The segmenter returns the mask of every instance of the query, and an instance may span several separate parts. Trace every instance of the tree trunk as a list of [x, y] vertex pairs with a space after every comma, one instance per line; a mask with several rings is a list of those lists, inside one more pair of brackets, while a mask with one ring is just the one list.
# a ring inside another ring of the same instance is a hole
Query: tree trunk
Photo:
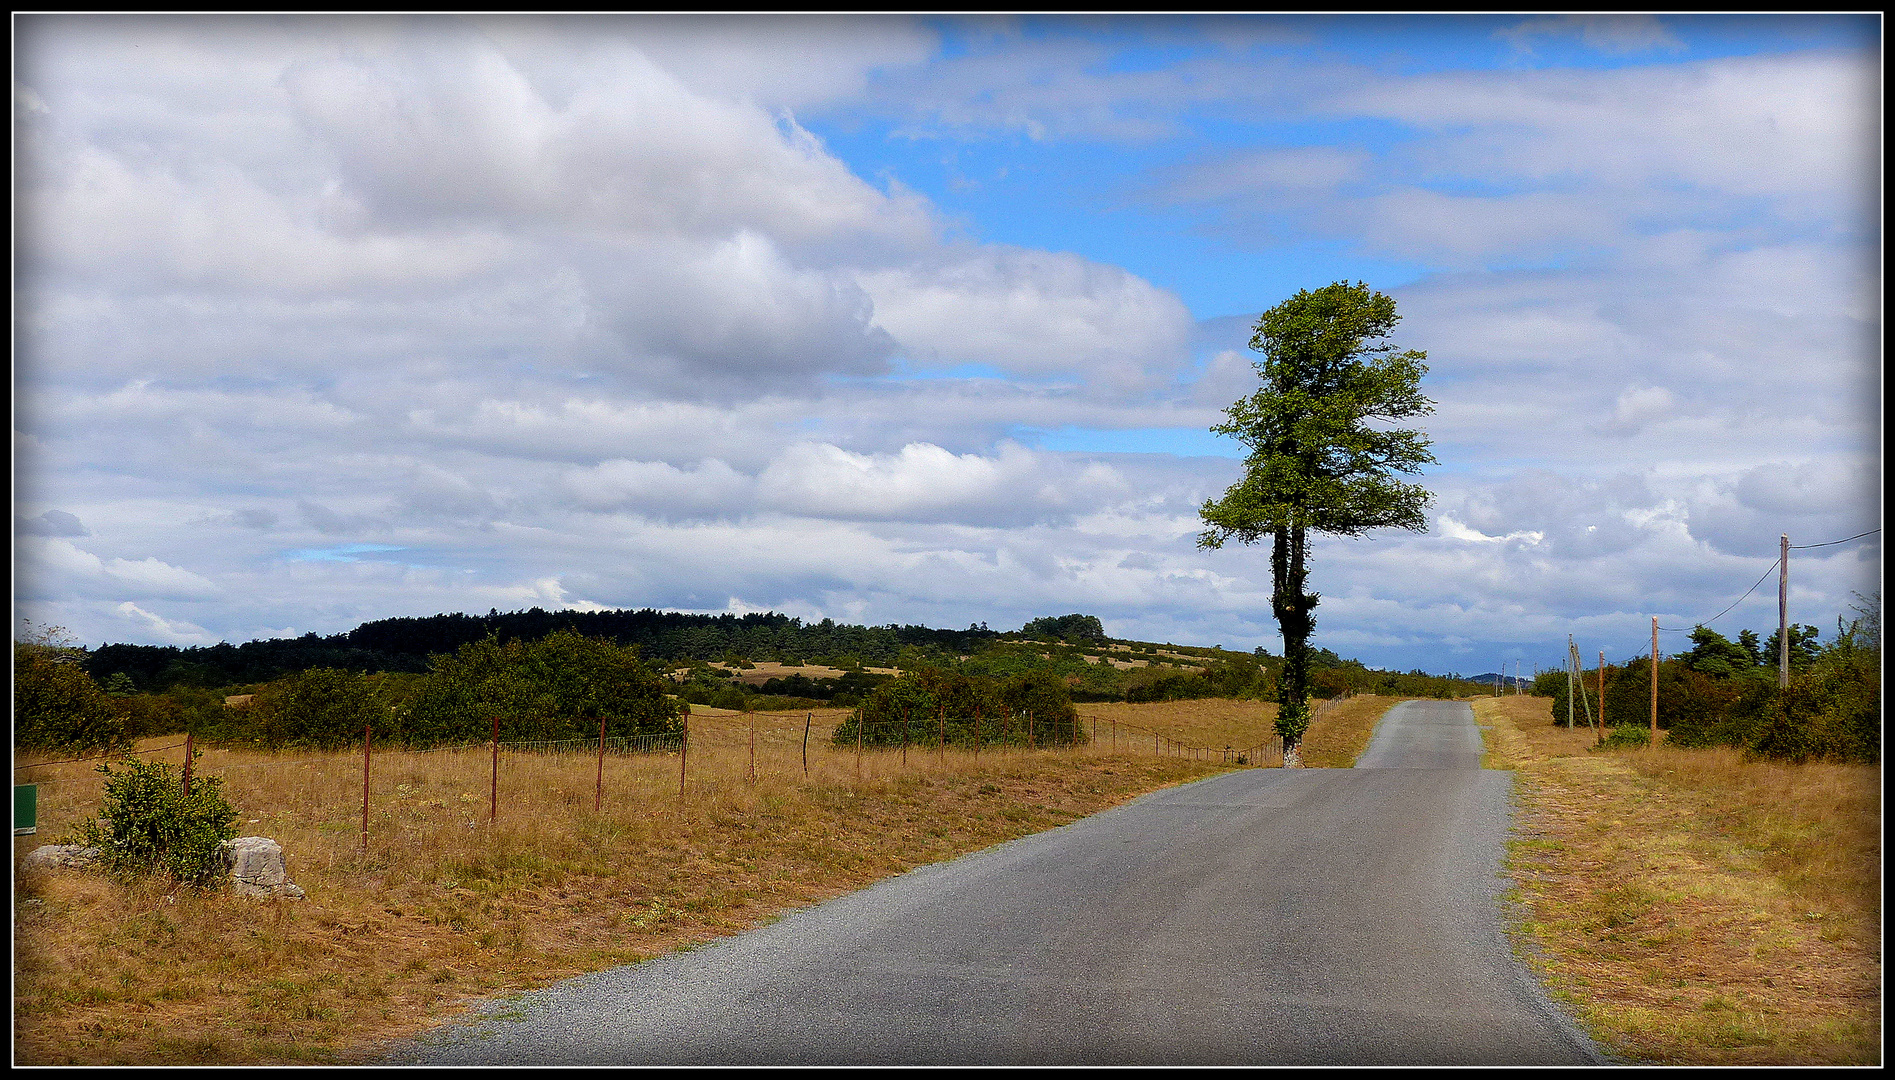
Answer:
[[1275, 529], [1272, 561], [1273, 581], [1272, 607], [1284, 641], [1284, 667], [1279, 683], [1279, 713], [1275, 726], [1284, 743], [1284, 767], [1301, 767], [1300, 744], [1309, 722], [1308, 692], [1309, 640], [1315, 621], [1311, 613], [1319, 597], [1304, 591], [1307, 575], [1305, 560], [1308, 533], [1304, 528], [1286, 526]]

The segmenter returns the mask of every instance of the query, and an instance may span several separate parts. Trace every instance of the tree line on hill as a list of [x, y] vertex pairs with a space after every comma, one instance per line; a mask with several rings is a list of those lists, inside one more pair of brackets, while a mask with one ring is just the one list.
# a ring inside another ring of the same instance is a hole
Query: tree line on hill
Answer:
[[78, 650], [58, 642], [30, 641], [15, 643], [15, 745], [19, 748], [81, 752], [119, 748], [140, 737], [188, 731], [212, 744], [275, 748], [331, 749], [358, 744], [367, 732], [378, 742], [415, 748], [483, 741], [497, 733], [505, 741], [594, 739], [602, 733], [609, 738], [674, 735], [681, 731], [686, 708], [671, 692], [673, 685], [642, 662], [636, 649], [558, 629], [536, 641], [483, 639], [430, 658], [427, 671], [365, 673], [321, 666], [280, 676], [229, 702], [223, 694], [192, 687], [164, 694], [115, 693], [96, 684], [84, 670]]
[[[613, 737], [667, 733], [684, 702], [741, 710], [866, 706], [895, 670], [993, 695], [1032, 680], [1058, 682], [1066, 702], [1147, 702], [1218, 697], [1275, 700], [1283, 660], [1260, 649], [1253, 652], [1107, 639], [1098, 617], [1078, 614], [1032, 620], [1020, 632], [1002, 633], [977, 625], [962, 631], [804, 623], [775, 613], [719, 616], [643, 611], [550, 613], [533, 611], [378, 620], [344, 634], [190, 648], [114, 645], [88, 651], [69, 641], [27, 635], [15, 648], [15, 746], [83, 751], [118, 745], [140, 737], [185, 732], [208, 740], [254, 746], [334, 746], [354, 742], [368, 724], [378, 740], [417, 745], [487, 739], [497, 716], [506, 740], [596, 737], [601, 716]], [[1376, 671], [1324, 649], [1313, 649], [1311, 689], [1321, 698], [1353, 692], [1447, 698], [1482, 692], [1479, 685], [1452, 677]], [[737, 678], [763, 660], [830, 666], [835, 674], [792, 672], [752, 685]], [[625, 637], [585, 631], [616, 627]], [[814, 651], [824, 647], [853, 649], [840, 655]]]
[[461, 613], [373, 620], [344, 633], [193, 647], [107, 644], [84, 655], [85, 671], [101, 682], [121, 672], [140, 691], [219, 687], [268, 681], [289, 673], [321, 667], [361, 672], [426, 672], [429, 658], [493, 636], [502, 643], [539, 640], [562, 629], [636, 648], [648, 662], [709, 661], [729, 656], [794, 660], [844, 668], [891, 665], [905, 648], [920, 648], [945, 655], [966, 654], [1004, 636], [979, 624], [962, 631], [893, 624], [875, 627], [838, 624], [828, 618], [814, 624], [774, 612], [712, 615], [653, 610], [549, 611], [539, 608], [480, 616]]

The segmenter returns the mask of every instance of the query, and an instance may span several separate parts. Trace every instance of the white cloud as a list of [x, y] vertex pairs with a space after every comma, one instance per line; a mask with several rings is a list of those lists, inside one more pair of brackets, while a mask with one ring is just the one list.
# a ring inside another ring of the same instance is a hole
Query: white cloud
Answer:
[[1495, 31], [1494, 37], [1511, 42], [1521, 52], [1531, 52], [1535, 38], [1577, 36], [1586, 46], [1614, 55], [1632, 54], [1658, 50], [1675, 52], [1684, 48], [1684, 44], [1653, 15], [1562, 15], [1528, 19], [1514, 26]]
[[186, 621], [167, 619], [127, 601], [117, 605], [116, 611], [122, 617], [134, 623], [137, 628], [136, 632], [139, 637], [149, 636], [164, 644], [194, 646], [214, 644], [218, 639], [203, 628]]
[[[1137, 191], [1197, 223], [1163, 234], [1218, 272], [1249, 257], [1265, 280], [1404, 273], [1398, 342], [1430, 351], [1436, 532], [1318, 544], [1319, 642], [1357, 642], [1407, 666], [1461, 645], [1559, 639], [1576, 624], [1631, 641], [1650, 608], [1696, 617], [1718, 609], [1767, 566], [1780, 531], [1802, 542], [1844, 537], [1879, 519], [1879, 282], [1868, 252], [1876, 58], [1810, 53], [1563, 69], [1400, 72], [1335, 62], [1311, 24], [1140, 20], [1138, 41], [1188, 58], [1131, 64], [1109, 34], [959, 22], [947, 28], [899, 20], [33, 19], [21, 23], [17, 480], [20, 602], [97, 640], [242, 639], [291, 626], [331, 633], [368, 618], [496, 607], [656, 606], [956, 625], [1093, 609], [1114, 632], [1199, 643], [1269, 641], [1267, 550], [1197, 551], [1197, 506], [1237, 478], [1238, 461], [1034, 450], [1035, 432], [1202, 431], [1255, 383], [1247, 315], [1194, 324], [1184, 301], [1108, 229], [1047, 251], [979, 236], [1022, 237], [1018, 220], [954, 222], [895, 176], [854, 169], [797, 119], [820, 114], [853, 156], [893, 128], [952, 158], [964, 140], [1023, 177], [1059, 139], [1137, 142], [1137, 154], [1091, 156], [1101, 204]], [[1812, 610], [1876, 579], [1878, 546], [1799, 554], [1797, 583]]]
[[19, 545], [30, 568], [18, 583], [23, 594], [39, 598], [54, 597], [70, 591], [93, 596], [113, 595], [165, 599], [204, 599], [222, 595], [223, 591], [217, 584], [193, 572], [152, 557], [136, 560], [119, 557], [103, 558], [61, 537], [35, 537]]
[[874, 300], [876, 324], [886, 329], [913, 361], [929, 366], [952, 367], [969, 363], [988, 364], [1025, 377], [1075, 376], [1117, 387], [1136, 387], [1153, 375], [1167, 375], [1183, 362], [1193, 322], [1179, 299], [1120, 269], [1066, 254], [987, 245], [941, 263], [864, 273], [861, 283]]
[[1518, 531], [1501, 536], [1490, 536], [1468, 527], [1450, 516], [1442, 515], [1437, 520], [1441, 533], [1452, 539], [1472, 542], [1502, 544], [1513, 541], [1519, 541], [1529, 545], [1538, 545], [1544, 538], [1544, 533], [1539, 531]]

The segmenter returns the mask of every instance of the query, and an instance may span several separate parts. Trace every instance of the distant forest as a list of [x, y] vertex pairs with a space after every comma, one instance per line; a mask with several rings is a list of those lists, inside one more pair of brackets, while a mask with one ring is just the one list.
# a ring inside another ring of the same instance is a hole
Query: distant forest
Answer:
[[[844, 668], [893, 665], [905, 648], [941, 656], [975, 653], [1004, 635], [979, 624], [960, 631], [893, 625], [874, 627], [837, 624], [828, 618], [814, 624], [776, 613], [708, 615], [654, 610], [554, 611], [537, 608], [505, 614], [492, 609], [486, 616], [455, 614], [373, 620], [344, 633], [190, 647], [108, 644], [87, 653], [84, 669], [101, 684], [122, 672], [137, 691], [259, 683], [318, 667], [361, 672], [426, 672], [430, 655], [449, 653], [494, 634], [501, 641], [537, 641], [563, 628], [639, 648], [641, 657], [653, 662], [720, 661], [726, 659], [796, 661]], [[1060, 620], [1038, 620], [1035, 630], [1055, 624]]]

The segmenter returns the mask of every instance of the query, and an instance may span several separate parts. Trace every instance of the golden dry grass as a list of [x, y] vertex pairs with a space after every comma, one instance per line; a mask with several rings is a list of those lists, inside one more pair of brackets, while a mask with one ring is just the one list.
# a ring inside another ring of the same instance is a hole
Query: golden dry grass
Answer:
[[1371, 695], [1360, 695], [1320, 703], [1303, 740], [1302, 757], [1305, 767], [1324, 768], [1350, 768], [1367, 747], [1377, 723], [1387, 710], [1404, 699]]
[[[1075, 706], [1090, 732], [1096, 732], [1097, 745], [1110, 748], [1115, 730], [1120, 749], [1150, 749], [1153, 735], [1162, 736], [1161, 747], [1180, 743], [1188, 752], [1221, 760], [1227, 746], [1233, 754], [1273, 743], [1277, 704], [1257, 701], [1215, 698], [1157, 703], [1086, 703]], [[1280, 751], [1266, 754], [1260, 765], [1269, 766], [1281, 765]]]
[[[840, 710], [813, 714], [807, 778], [801, 761], [805, 713], [695, 716], [685, 795], [678, 796], [678, 755], [605, 759], [605, 806], [596, 814], [594, 757], [502, 754], [498, 819], [489, 825], [490, 755], [486, 748], [434, 753], [377, 753], [371, 762], [369, 844], [361, 848], [361, 755], [207, 751], [196, 767], [225, 777], [244, 832], [280, 841], [306, 901], [255, 901], [72, 872], [19, 874], [19, 857], [96, 809], [100, 780], [84, 765], [52, 765], [20, 775], [41, 781], [40, 835], [15, 839], [14, 1060], [32, 1065], [367, 1061], [386, 1040], [418, 1032], [478, 998], [653, 956], [755, 925], [786, 909], [830, 898], [892, 874], [1061, 824], [1145, 792], [1221, 770], [1218, 762], [1152, 755], [1141, 743], [1063, 751], [936, 751], [921, 747], [863, 754], [827, 742]], [[1150, 705], [1131, 715], [1164, 724], [1168, 705]], [[757, 780], [751, 782], [751, 722], [755, 721]], [[1181, 735], [1203, 721], [1178, 722]]]
[[1477, 717], [1492, 729], [1495, 756], [1519, 770], [1517, 832], [1508, 860], [1520, 903], [1522, 951], [1604, 1045], [1629, 1060], [1686, 1064], [1874, 1064], [1880, 1062], [1880, 770], [1869, 766], [1748, 761], [1730, 749], [1593, 751], [1593, 733], [1553, 726], [1547, 699], [1509, 697], [1475, 702]]

